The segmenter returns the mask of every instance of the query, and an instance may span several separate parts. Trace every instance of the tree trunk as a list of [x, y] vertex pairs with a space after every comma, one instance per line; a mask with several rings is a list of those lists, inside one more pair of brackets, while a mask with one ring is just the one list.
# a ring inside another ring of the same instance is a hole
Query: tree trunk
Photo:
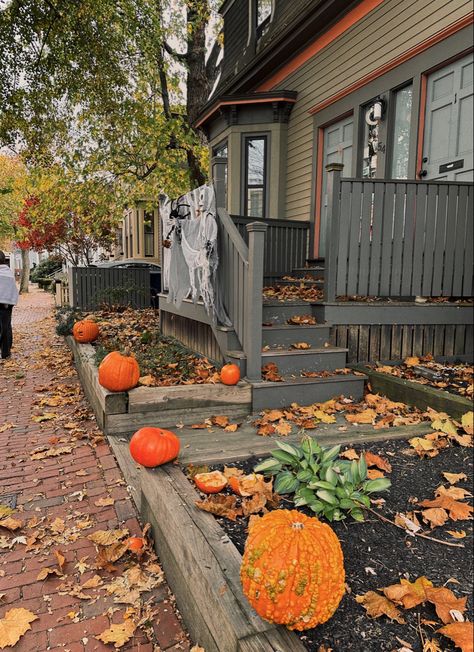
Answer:
[[29, 289], [30, 266], [29, 255], [29, 249], [21, 249], [21, 253], [22, 267], [20, 283], [20, 294], [28, 293]]

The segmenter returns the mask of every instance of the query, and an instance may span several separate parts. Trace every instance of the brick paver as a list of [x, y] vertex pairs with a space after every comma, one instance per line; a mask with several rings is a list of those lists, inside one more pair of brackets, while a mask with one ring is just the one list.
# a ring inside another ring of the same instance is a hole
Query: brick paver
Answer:
[[[65, 584], [80, 585], [98, 573], [106, 583], [135, 563], [129, 552], [112, 568], [96, 569], [97, 549], [87, 536], [98, 530], [128, 528], [130, 534], [140, 536], [142, 529], [139, 518], [111, 449], [98, 428], [84, 398], [69, 354], [62, 340], [54, 334], [55, 323], [51, 315], [53, 303], [51, 295], [34, 289], [29, 295], [22, 296], [13, 316], [14, 342], [11, 360], [0, 362], [0, 504], [5, 504], [8, 495], [15, 495], [17, 507], [12, 516], [22, 522], [22, 527], [13, 532], [0, 527], [0, 619], [12, 608], [24, 607], [39, 617], [14, 648], [15, 652], [44, 652], [51, 650], [75, 652], [97, 652], [114, 650], [113, 645], [105, 645], [94, 637], [114, 623], [122, 623], [128, 604], [118, 604], [100, 588], [86, 591], [93, 599], [83, 599], [71, 595]], [[142, 596], [142, 603], [149, 599], [153, 610], [150, 627], [137, 629], [133, 638], [120, 649], [128, 652], [189, 651], [190, 646], [165, 581]], [[44, 580], [37, 580], [41, 568], [56, 566], [54, 552], [57, 548], [65, 556], [64, 577], [51, 575]], [[63, 447], [73, 449], [56, 456], [32, 459], [34, 452]], [[54, 519], [63, 519], [66, 529], [60, 544], [52, 536]], [[56, 414], [51, 420], [36, 422], [31, 418], [46, 413]], [[95, 502], [104, 497], [115, 499], [112, 505], [96, 506]]]

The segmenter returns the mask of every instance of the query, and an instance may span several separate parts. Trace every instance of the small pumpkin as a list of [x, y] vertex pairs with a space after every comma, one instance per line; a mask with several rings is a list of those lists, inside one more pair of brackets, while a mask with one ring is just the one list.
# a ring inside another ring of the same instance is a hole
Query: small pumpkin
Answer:
[[89, 343], [95, 341], [99, 335], [99, 328], [97, 324], [91, 320], [82, 320], [75, 323], [72, 330], [73, 336], [76, 341], [80, 343]]
[[237, 364], [230, 363], [225, 365], [221, 368], [220, 378], [222, 383], [228, 385], [235, 385], [239, 382], [240, 378], [240, 369]]
[[102, 361], [99, 366], [98, 373], [99, 384], [110, 391], [127, 391], [133, 388], [137, 385], [140, 375], [139, 365], [134, 357], [123, 355], [116, 351], [108, 354]]
[[227, 483], [227, 478], [219, 471], [215, 471], [213, 472], [196, 474], [194, 477], [194, 482], [199, 490], [206, 494], [218, 493], [226, 487]]
[[251, 522], [242, 562], [240, 574], [243, 591], [252, 606], [260, 616], [270, 622], [285, 625], [290, 629], [301, 631], [325, 622], [335, 613], [345, 591], [345, 575], [342, 550], [338, 538], [330, 526], [295, 510], [275, 510]]
[[135, 461], [143, 466], [151, 468], [167, 463], [176, 458], [180, 449], [180, 440], [173, 432], [159, 428], [151, 427], [145, 427], [140, 429], [132, 436], [129, 447], [130, 453], [132, 457]]

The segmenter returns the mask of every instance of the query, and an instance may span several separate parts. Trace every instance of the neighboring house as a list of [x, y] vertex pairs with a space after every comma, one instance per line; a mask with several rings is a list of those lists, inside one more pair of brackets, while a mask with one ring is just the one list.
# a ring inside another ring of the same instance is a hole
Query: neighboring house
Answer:
[[160, 263], [159, 216], [158, 208], [151, 200], [143, 199], [126, 208], [124, 212], [124, 216], [122, 224], [117, 231], [116, 245], [114, 259], [149, 259], [150, 262]]
[[[207, 324], [219, 346], [206, 349], [226, 359], [244, 360], [258, 388], [260, 364], [277, 358], [260, 354], [262, 338], [254, 332], [259, 320], [245, 326], [249, 311], [247, 295], [263, 275], [267, 283], [288, 274], [303, 274], [306, 261], [317, 262], [318, 269], [309, 269], [316, 286], [324, 274], [324, 296], [310, 308], [320, 324], [331, 325], [330, 338], [335, 354], [348, 348], [350, 361], [399, 359], [408, 355], [473, 356], [471, 309], [462, 304], [472, 296], [473, 180], [473, 13], [471, 0], [361, 0], [355, 3], [338, 0], [225, 0], [220, 10], [224, 20], [224, 52], [219, 83], [196, 124], [209, 136], [212, 172], [218, 205], [231, 214], [235, 229], [224, 211], [220, 211], [222, 282], [225, 302], [236, 332], [231, 344], [211, 322]], [[178, 319], [205, 323], [195, 307], [175, 312], [172, 326], [168, 316], [173, 311], [164, 300], [162, 320], [165, 330], [185, 333], [185, 321], [177, 328]], [[287, 321], [269, 303], [263, 303], [263, 321]], [[267, 226], [265, 245], [258, 228], [248, 235], [249, 223], [262, 220]], [[263, 271], [251, 263], [252, 254], [264, 248]], [[331, 366], [313, 356], [314, 369], [335, 369]], [[263, 343], [272, 340], [263, 326]]]

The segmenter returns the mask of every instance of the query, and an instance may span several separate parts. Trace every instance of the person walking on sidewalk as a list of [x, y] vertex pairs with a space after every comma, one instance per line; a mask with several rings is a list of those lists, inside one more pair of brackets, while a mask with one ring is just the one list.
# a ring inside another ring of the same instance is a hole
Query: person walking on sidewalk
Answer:
[[2, 359], [10, 357], [13, 336], [12, 335], [12, 327], [11, 323], [13, 306], [17, 304], [18, 298], [18, 293], [13, 272], [6, 263], [6, 258], [4, 252], [0, 250], [0, 353]]

